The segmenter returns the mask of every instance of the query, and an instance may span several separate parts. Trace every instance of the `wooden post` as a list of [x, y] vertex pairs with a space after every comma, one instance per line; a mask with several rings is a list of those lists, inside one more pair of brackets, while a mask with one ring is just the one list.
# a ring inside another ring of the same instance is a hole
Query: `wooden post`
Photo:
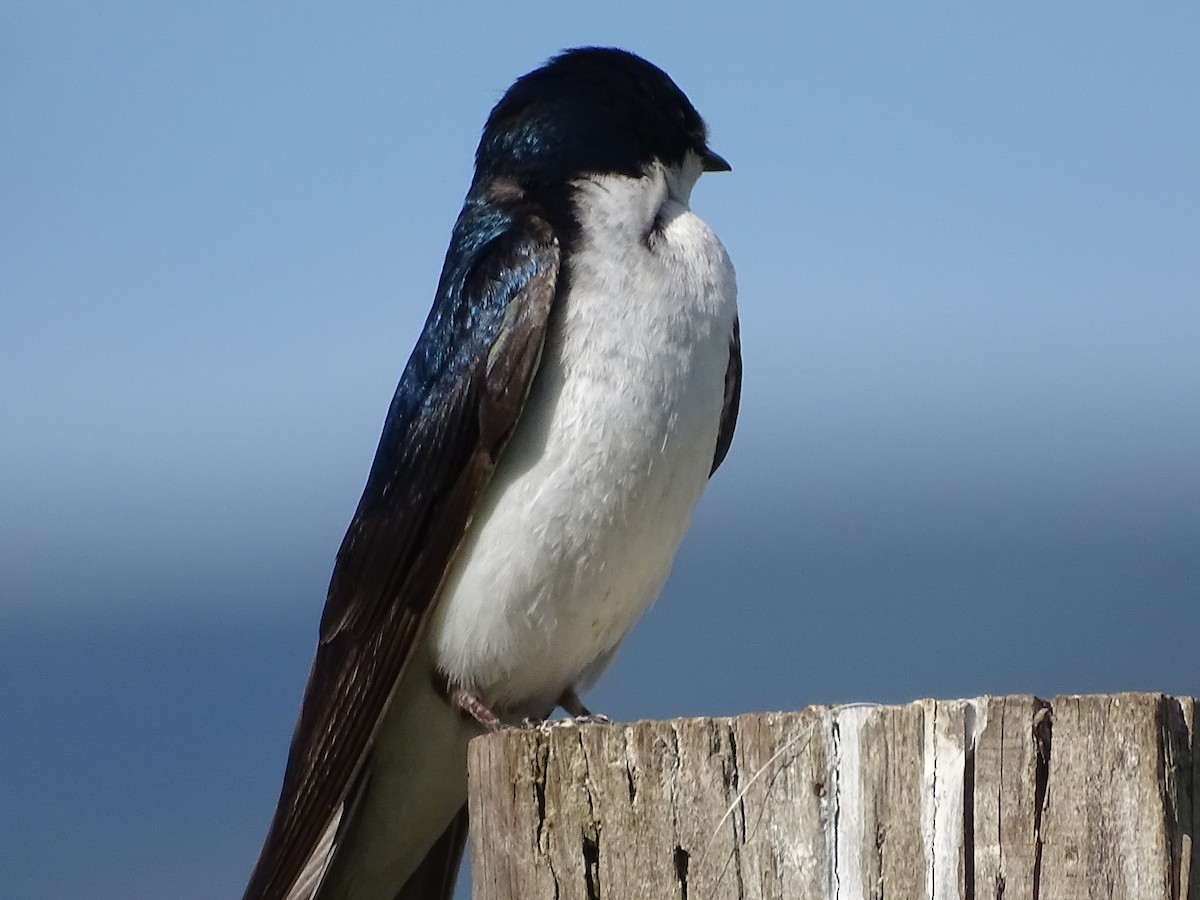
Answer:
[[1049, 703], [1030, 696], [918, 702], [903, 706], [813, 707], [800, 712], [608, 725], [564, 723], [498, 732], [472, 742], [469, 755], [474, 900], [858, 900], [862, 898], [1019, 900], [1200, 900], [1200, 871], [1192, 834], [1200, 809], [1200, 752], [1192, 753], [1197, 701], [1152, 694], [1061, 697]]

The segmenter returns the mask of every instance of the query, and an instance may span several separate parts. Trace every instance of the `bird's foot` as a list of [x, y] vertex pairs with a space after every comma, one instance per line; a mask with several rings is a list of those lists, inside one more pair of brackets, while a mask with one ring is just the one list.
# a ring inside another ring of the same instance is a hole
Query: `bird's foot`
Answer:
[[589, 724], [607, 725], [613, 722], [607, 715], [590, 713], [585, 715], [572, 716], [570, 721], [578, 725]]
[[601, 714], [594, 714], [585, 706], [573, 686], [564, 691], [557, 701], [557, 705], [570, 715], [573, 721], [578, 724], [611, 724], [610, 718]]
[[475, 695], [458, 685], [448, 684], [446, 692], [448, 701], [455, 708], [468, 715], [490, 732], [495, 732], [500, 730], [504, 727], [504, 723], [496, 713]]

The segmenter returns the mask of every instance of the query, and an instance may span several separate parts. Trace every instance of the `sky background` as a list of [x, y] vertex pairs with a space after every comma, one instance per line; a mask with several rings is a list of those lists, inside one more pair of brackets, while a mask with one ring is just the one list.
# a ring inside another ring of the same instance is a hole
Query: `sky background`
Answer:
[[692, 204], [724, 240], [738, 269], [745, 369], [741, 418], [731, 454], [704, 498], [667, 587], [589, 700], [616, 719], [733, 713], [852, 701], [1147, 690], [1200, 695], [1200, 53], [1200, 5], [1186, 4], [537, 4], [460, 7], [44, 2], [0, 5], [0, 806], [0, 895], [23, 899], [238, 897], [273, 809], [334, 554], [364, 482], [388, 401], [427, 311], [485, 115], [513, 79], [568, 45], [613, 43], [641, 53], [671, 73], [709, 122], [713, 145], [735, 170], [700, 181]]

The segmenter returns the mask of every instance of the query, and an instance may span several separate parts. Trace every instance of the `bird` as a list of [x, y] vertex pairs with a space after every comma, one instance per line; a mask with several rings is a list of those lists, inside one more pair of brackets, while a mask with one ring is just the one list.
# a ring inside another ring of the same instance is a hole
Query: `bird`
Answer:
[[476, 153], [474, 175], [453, 231], [430, 311], [392, 398], [363, 492], [334, 563], [312, 668], [295, 728], [277, 807], [243, 900], [419, 900], [450, 897], [466, 837], [466, 747], [470, 739], [502, 727], [546, 719], [560, 708], [572, 717], [591, 715], [581, 698], [611, 662], [623, 638], [660, 592], [704, 487], [729, 452], [741, 397], [742, 363], [735, 270], [721, 241], [689, 206], [699, 176], [732, 168], [708, 143], [707, 125], [666, 72], [630, 51], [582, 46], [562, 52], [516, 80], [489, 113]]

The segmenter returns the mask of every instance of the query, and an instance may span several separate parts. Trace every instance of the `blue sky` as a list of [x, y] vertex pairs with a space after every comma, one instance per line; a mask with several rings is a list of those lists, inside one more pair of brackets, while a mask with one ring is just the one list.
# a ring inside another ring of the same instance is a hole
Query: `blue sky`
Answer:
[[511, 80], [567, 45], [620, 44], [665, 67], [695, 102], [733, 173], [702, 179], [692, 203], [723, 237], [738, 269], [746, 371], [742, 417], [731, 455], [708, 491], [668, 586], [590, 699], [618, 719], [716, 714], [847, 701], [1138, 689], [1200, 694], [1195, 635], [1200, 634], [1200, 62], [1200, 11], [1186, 4], [855, 5], [535, 4], [479, 10], [368, 4], [349, 10], [303, 5], [42, 2], [0, 10], [0, 468], [0, 757], [3, 761], [0, 890], [13, 898], [193, 898], [236, 895], [254, 860], [276, 793], [334, 552], [359, 495], [390, 394], [426, 312], [484, 117]]

